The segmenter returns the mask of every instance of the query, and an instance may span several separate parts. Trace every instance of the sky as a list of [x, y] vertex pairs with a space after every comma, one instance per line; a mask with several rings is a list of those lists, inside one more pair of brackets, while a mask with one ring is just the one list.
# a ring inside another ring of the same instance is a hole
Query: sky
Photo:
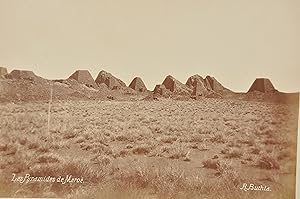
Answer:
[[209, 75], [213, 76], [226, 87], [238, 92], [244, 92], [248, 90], [255, 78], [260, 77], [270, 78], [276, 88], [281, 91], [288, 92], [300, 91], [300, 0], [294, 0], [125, 0], [0, 0], [0, 66], [7, 67], [9, 71], [16, 69], [33, 70], [37, 75], [50, 79], [59, 79], [68, 78], [76, 69], [88, 69], [95, 79], [100, 70], [106, 70], [122, 80], [128, 85], [135, 76], [141, 76], [150, 91], [168, 75], [172, 75], [185, 84], [188, 77], [195, 74], [203, 76]]

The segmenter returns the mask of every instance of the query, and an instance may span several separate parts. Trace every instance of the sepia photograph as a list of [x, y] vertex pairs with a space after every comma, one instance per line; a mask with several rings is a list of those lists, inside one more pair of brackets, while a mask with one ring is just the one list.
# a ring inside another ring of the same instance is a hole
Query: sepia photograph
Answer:
[[298, 124], [299, 120], [300, 64], [300, 2], [296, 0], [254, 0], [250, 1], [196, 0], [124, 0], [0, 0], [0, 198], [63, 198], [86, 199], [296, 199]]

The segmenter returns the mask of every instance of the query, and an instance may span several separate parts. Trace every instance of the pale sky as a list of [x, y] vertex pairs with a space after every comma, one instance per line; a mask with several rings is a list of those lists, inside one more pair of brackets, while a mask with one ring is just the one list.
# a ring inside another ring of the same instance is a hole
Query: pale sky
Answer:
[[33, 70], [37, 75], [50, 79], [68, 78], [76, 69], [88, 69], [95, 79], [99, 71], [106, 70], [121, 79], [128, 85], [135, 76], [141, 76], [149, 89], [162, 82], [166, 75], [170, 74], [184, 83], [190, 75], [197, 74], [203, 76], [212, 75], [224, 85], [234, 91], [247, 91], [256, 77], [269, 77], [276, 88], [282, 91], [289, 92], [300, 91], [300, 0], [294, 0], [80, 0], [0, 0], [0, 66], [6, 66], [8, 70], [17, 69]]

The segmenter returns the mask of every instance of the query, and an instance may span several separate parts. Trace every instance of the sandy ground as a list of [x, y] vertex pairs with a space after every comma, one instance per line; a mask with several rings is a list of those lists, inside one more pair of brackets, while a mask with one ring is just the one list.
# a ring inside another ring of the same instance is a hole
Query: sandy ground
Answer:
[[[9, 103], [0, 105], [0, 188], [0, 196], [43, 196], [89, 198], [293, 198], [295, 186], [296, 141], [298, 105], [218, 99], [204, 99], [196, 101], [177, 101], [164, 99], [159, 101], [137, 101], [133, 102], [101, 101], [54, 101], [51, 106], [50, 125], [48, 131], [48, 103], [44, 102], [21, 103], [17, 104]], [[70, 175], [83, 179], [84, 183], [70, 183], [66, 184], [33, 182], [23, 184], [11, 182], [13, 172], [17, 176], [28, 174], [35, 176], [63, 176]], [[243, 183], [270, 186], [270, 192], [254, 191], [243, 191], [239, 189]]]

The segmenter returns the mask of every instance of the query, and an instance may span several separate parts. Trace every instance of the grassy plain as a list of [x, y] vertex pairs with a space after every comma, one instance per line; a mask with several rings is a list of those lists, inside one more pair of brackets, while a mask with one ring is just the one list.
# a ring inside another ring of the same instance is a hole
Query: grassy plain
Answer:
[[[166, 99], [158, 101], [53, 101], [51, 108], [50, 126], [48, 132], [48, 102], [18, 103], [0, 104], [0, 196], [94, 198], [140, 198], [144, 199], [181, 198], [238, 198], [294, 198], [297, 122], [298, 107], [294, 105], [219, 99], [204, 99], [199, 100], [179, 101]], [[63, 176], [70, 175], [84, 179], [84, 183], [69, 183], [65, 184], [40, 182], [22, 183], [11, 182], [13, 173], [20, 177], [26, 174], [33, 176]], [[246, 192], [239, 189], [243, 183], [262, 185], [271, 187], [271, 192]]]

